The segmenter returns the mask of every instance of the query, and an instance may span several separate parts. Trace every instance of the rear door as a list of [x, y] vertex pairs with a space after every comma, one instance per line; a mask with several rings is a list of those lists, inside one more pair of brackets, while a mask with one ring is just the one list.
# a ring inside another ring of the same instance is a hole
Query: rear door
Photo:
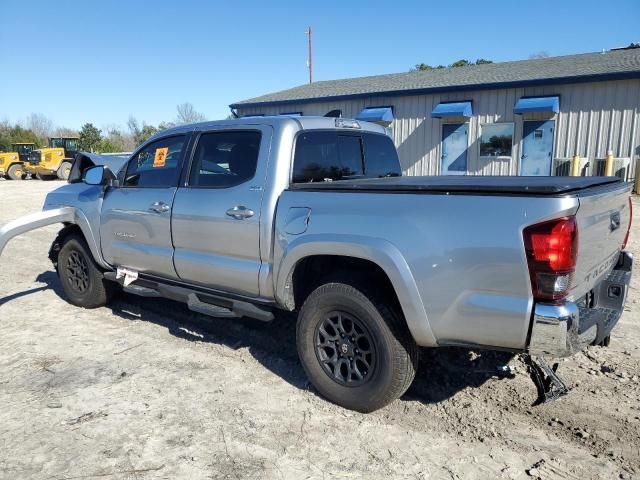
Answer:
[[102, 210], [100, 232], [102, 252], [106, 261], [112, 265], [127, 267], [138, 271], [170, 278], [177, 278], [172, 258], [173, 252], [171, 233], [171, 211], [177, 187], [184, 154], [188, 143], [188, 136], [183, 134], [166, 137], [153, 142], [139, 150], [128, 162], [120, 187], [108, 189], [105, 193]]
[[259, 275], [261, 264], [259, 239], [261, 206], [272, 133], [272, 127], [262, 125], [203, 132], [198, 136], [186, 184], [178, 189], [173, 207], [172, 222], [175, 267], [178, 275], [184, 281], [231, 292], [252, 296], [259, 296]]

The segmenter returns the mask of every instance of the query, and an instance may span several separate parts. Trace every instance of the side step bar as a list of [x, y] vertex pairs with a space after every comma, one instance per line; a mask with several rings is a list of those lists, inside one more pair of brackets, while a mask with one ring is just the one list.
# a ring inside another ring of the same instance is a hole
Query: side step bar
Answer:
[[[184, 287], [165, 284], [144, 279], [138, 279], [131, 284], [122, 288], [125, 292], [145, 297], [161, 297], [177, 301], [186, 304], [189, 309], [195, 312], [214, 317], [223, 318], [233, 318], [248, 317], [266, 322], [273, 321], [274, 313], [269, 309], [244, 301], [211, 294]], [[116, 279], [116, 272], [104, 272], [104, 278], [121, 284], [121, 281]]]

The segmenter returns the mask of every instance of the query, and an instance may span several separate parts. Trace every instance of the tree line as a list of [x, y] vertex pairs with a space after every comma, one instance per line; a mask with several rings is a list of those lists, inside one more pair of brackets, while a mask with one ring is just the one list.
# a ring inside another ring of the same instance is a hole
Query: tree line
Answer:
[[133, 151], [148, 138], [158, 132], [178, 125], [197, 122], [206, 120], [205, 116], [196, 110], [192, 104], [187, 102], [176, 106], [176, 116], [174, 120], [162, 122], [156, 126], [139, 120], [132, 115], [128, 119], [125, 129], [115, 125], [98, 128], [91, 122], [84, 123], [79, 131], [63, 127], [55, 127], [52, 120], [41, 114], [33, 113], [23, 122], [12, 124], [8, 120], [0, 121], [0, 152], [9, 152], [13, 143], [33, 143], [40, 147], [46, 147], [50, 137], [79, 137], [79, 145], [81, 150], [102, 153], [127, 152]]
[[494, 61], [481, 58], [475, 61], [475, 62], [464, 59], [461, 59], [452, 63], [447, 66], [441, 65], [433, 66], [428, 64], [422, 63], [416, 64], [410, 71], [424, 71], [440, 69], [462, 67], [474, 65], [479, 65], [490, 64]]

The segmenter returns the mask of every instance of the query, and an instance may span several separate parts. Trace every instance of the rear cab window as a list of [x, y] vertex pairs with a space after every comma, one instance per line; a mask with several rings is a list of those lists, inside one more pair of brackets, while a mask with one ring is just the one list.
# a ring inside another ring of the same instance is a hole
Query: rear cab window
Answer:
[[361, 178], [376, 178], [401, 175], [401, 169], [397, 153], [391, 138], [385, 135], [368, 132], [344, 132], [332, 130], [328, 131], [307, 131], [300, 134], [296, 140], [292, 179], [293, 183], [325, 182], [329, 181], [350, 180]]

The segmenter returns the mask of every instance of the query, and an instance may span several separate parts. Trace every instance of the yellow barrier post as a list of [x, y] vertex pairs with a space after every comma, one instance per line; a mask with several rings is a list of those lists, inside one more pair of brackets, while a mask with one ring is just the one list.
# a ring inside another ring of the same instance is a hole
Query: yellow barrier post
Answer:
[[574, 156], [572, 160], [571, 167], [571, 171], [570, 175], [573, 176], [581, 176], [580, 161], [580, 156], [576, 154]]
[[614, 170], [613, 151], [611, 150], [610, 149], [607, 153], [605, 167], [605, 176], [613, 176], [614, 174], [613, 168]]
[[640, 195], [640, 158], [636, 158], [635, 179], [635, 193]]

